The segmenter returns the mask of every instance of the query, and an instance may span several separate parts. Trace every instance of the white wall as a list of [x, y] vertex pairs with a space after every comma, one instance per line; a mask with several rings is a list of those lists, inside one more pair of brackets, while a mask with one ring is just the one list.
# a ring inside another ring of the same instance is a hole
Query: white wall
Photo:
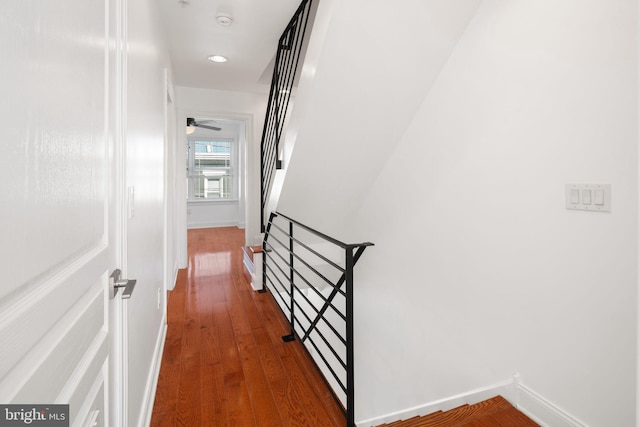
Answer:
[[[186, 122], [186, 117], [221, 117], [242, 121], [246, 123], [246, 152], [240, 154], [245, 160], [247, 167], [241, 190], [245, 195], [244, 200], [246, 204], [244, 208], [245, 216], [244, 222], [246, 239], [248, 244], [259, 244], [260, 224], [259, 220], [260, 204], [260, 192], [259, 151], [266, 106], [267, 96], [263, 94], [232, 92], [202, 89], [177, 86], [178, 110], [178, 127]], [[184, 217], [182, 223], [184, 232], [180, 245], [182, 266], [186, 266], [186, 234], [187, 216], [186, 195], [179, 196], [179, 200], [185, 200], [183, 207]], [[184, 183], [184, 153], [179, 151], [176, 161], [179, 169], [178, 173], [183, 173], [177, 179]], [[191, 205], [191, 221], [195, 221], [201, 213]], [[235, 213], [231, 212], [221, 212], [225, 215]], [[184, 134], [183, 144], [187, 140]], [[241, 213], [243, 206], [238, 206]]]
[[[129, 375], [128, 387], [129, 399], [128, 410], [129, 426], [144, 425], [154, 396], [152, 385], [156, 376], [154, 361], [162, 347], [157, 348], [165, 323], [163, 307], [165, 303], [164, 280], [166, 272], [164, 266], [165, 198], [165, 111], [167, 100], [167, 90], [165, 86], [165, 69], [170, 65], [157, 11], [152, 0], [142, 1], [129, 1], [127, 12], [127, 71], [126, 75], [127, 99], [126, 107], [127, 187], [135, 189], [134, 214], [128, 221], [127, 276], [137, 279], [136, 291], [128, 303], [129, 345], [128, 357]], [[161, 300], [158, 306], [158, 292]]]
[[178, 228], [178, 211], [179, 205], [177, 197], [178, 191], [178, 186], [183, 186], [183, 182], [177, 180], [177, 165], [174, 160], [177, 156], [178, 150], [182, 150], [183, 146], [178, 143], [176, 94], [171, 74], [168, 69], [166, 73], [167, 89], [167, 97], [165, 109], [165, 173], [165, 208], [166, 212], [165, 223], [166, 234], [165, 239], [165, 287], [170, 290], [174, 288], [177, 277], [178, 269], [178, 241], [181, 234]]
[[244, 222], [239, 222], [240, 216], [238, 201], [217, 201], [215, 202], [206, 202], [188, 203], [187, 212], [187, 228], [203, 228], [218, 227], [237, 226], [243, 228]]
[[[277, 208], [281, 212], [299, 219], [322, 231], [331, 230], [340, 236], [345, 217], [351, 216], [361, 202], [364, 194], [413, 116], [479, 4], [479, 0], [467, 1], [434, 0], [428, 1], [406, 0], [390, 10], [388, 2], [382, 1], [351, 0], [336, 2], [319, 2], [317, 14], [323, 21], [312, 30], [309, 51], [317, 65], [304, 68], [291, 118], [293, 132], [286, 135], [287, 146], [295, 139], [295, 147], [290, 160], [284, 164], [287, 176]], [[302, 114], [297, 113], [298, 106], [303, 106]]]
[[[421, 90], [417, 109], [402, 109], [406, 123], [394, 122], [383, 157], [373, 151], [380, 148], [360, 113], [351, 114], [353, 129], [346, 131], [348, 147], [340, 136], [344, 130], [339, 106], [330, 109], [321, 95], [304, 127], [318, 131], [319, 137], [300, 131], [281, 200], [284, 213], [326, 224], [329, 230], [351, 241], [371, 240], [377, 245], [366, 252], [356, 269], [356, 419], [377, 417], [502, 381], [519, 372], [525, 385], [589, 426], [635, 425], [638, 175], [637, 1], [524, 0], [520, 1], [484, 0], [430, 88]], [[368, 107], [379, 95], [394, 108], [402, 99], [417, 102], [402, 91], [407, 68], [392, 62], [378, 78], [382, 84], [400, 84], [398, 91], [382, 92], [370, 77], [381, 70], [361, 71], [362, 83], [371, 93], [344, 92], [340, 82], [350, 78], [346, 51], [342, 79], [332, 75], [332, 55], [327, 47], [312, 90], [375, 115]], [[564, 186], [568, 183], [612, 183], [613, 208], [611, 213], [569, 211], [564, 208]], [[343, 39], [346, 47], [361, 34], [373, 31], [373, 14], [382, 3], [348, 14], [360, 2], [352, 0], [337, 9], [327, 46], [337, 49], [331, 38]], [[410, 20], [399, 22], [387, 19], [389, 43], [402, 48], [404, 30], [422, 43], [429, 43], [423, 23]], [[324, 169], [309, 167], [321, 151], [307, 146], [322, 143], [326, 153], [344, 153], [345, 159], [323, 163]], [[415, 2], [402, 2], [403, 17], [418, 17], [422, 8]], [[359, 31], [348, 30], [335, 22], [357, 20]], [[329, 201], [346, 202], [344, 212], [338, 209]], [[326, 194], [320, 186], [330, 184], [335, 194]], [[420, 68], [417, 74], [431, 75], [431, 70]], [[332, 221], [320, 218], [331, 210]], [[401, 59], [410, 53], [398, 48]], [[387, 122], [376, 125], [384, 133]]]

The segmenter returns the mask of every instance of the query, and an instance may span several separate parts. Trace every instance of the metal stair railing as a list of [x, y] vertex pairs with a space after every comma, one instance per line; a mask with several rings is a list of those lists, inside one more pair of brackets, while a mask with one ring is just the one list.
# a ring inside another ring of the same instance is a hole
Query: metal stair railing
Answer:
[[289, 321], [290, 333], [282, 337], [285, 342], [299, 339], [324, 377], [325, 381], [345, 414], [347, 427], [355, 426], [354, 404], [355, 400], [354, 377], [354, 267], [364, 252], [372, 243], [346, 244], [309, 227], [278, 212], [272, 212], [267, 223], [263, 243], [263, 292], [269, 291]]
[[276, 169], [282, 168], [282, 163], [279, 159], [280, 153], [280, 143], [295, 81], [298, 73], [298, 67], [305, 40], [313, 0], [303, 0], [286, 27], [279, 40], [268, 101], [261, 142], [261, 228], [264, 232], [265, 224], [265, 210]]

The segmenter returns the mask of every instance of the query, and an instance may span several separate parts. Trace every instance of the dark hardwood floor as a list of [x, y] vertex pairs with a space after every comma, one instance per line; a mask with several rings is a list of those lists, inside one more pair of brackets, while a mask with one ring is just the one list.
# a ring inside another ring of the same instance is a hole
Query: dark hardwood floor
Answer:
[[290, 332], [284, 318], [269, 294], [261, 294], [253, 292], [243, 273], [242, 250], [244, 231], [234, 227], [188, 230], [189, 264], [186, 270], [180, 271], [176, 287], [168, 296], [168, 329], [152, 418], [151, 426], [230, 426], [234, 427], [251, 426], [265, 427], [298, 426], [345, 426], [344, 416], [299, 342], [284, 343], [280, 337]]

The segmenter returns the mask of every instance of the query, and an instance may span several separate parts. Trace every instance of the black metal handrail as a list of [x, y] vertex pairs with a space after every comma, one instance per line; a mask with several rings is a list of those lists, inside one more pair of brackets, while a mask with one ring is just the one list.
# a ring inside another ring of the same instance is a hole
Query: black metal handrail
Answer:
[[298, 72], [298, 66], [305, 40], [305, 36], [311, 12], [312, 0], [303, 0], [296, 11], [279, 39], [263, 131], [261, 143], [261, 226], [263, 231], [265, 226], [265, 210], [276, 169], [280, 169], [282, 165], [279, 159], [280, 153], [280, 142], [289, 106], [291, 95]]
[[263, 243], [263, 292], [268, 290], [290, 323], [290, 334], [282, 337], [286, 341], [300, 340], [315, 363], [345, 414], [347, 427], [355, 426], [354, 353], [353, 307], [354, 267], [367, 247], [374, 243], [346, 244], [278, 212], [272, 212], [267, 223]]

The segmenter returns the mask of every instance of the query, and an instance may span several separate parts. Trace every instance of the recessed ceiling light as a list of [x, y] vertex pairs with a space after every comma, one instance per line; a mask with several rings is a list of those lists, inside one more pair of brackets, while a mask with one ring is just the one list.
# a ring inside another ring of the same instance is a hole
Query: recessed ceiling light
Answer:
[[216, 20], [220, 25], [225, 26], [229, 26], [233, 23], [232, 17], [228, 14], [224, 13], [220, 13], [216, 16]]
[[228, 58], [224, 56], [220, 55], [212, 55], [207, 58], [210, 61], [218, 63], [223, 63], [228, 61]]

